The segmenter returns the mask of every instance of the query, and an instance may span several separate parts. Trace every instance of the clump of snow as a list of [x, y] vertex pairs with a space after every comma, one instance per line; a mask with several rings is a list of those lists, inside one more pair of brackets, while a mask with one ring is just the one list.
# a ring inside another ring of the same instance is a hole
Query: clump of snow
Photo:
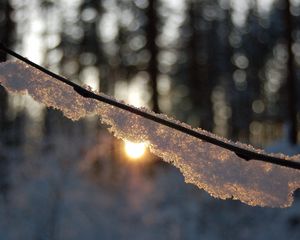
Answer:
[[[291, 205], [293, 200], [293, 192], [300, 187], [300, 171], [257, 161], [248, 162], [238, 156], [233, 152], [204, 141], [144, 118], [112, 106], [92, 99], [85, 98], [76, 93], [73, 88], [21, 62], [8, 61], [0, 64], [0, 82], [8, 91], [16, 93], [23, 93], [28, 92], [35, 100], [53, 108], [61, 110], [67, 118], [76, 120], [89, 114], [98, 114], [101, 118], [102, 123], [109, 125], [109, 129], [116, 137], [136, 142], [147, 142], [151, 152], [177, 167], [183, 174], [186, 182], [191, 183], [208, 192], [213, 196], [223, 199], [233, 198], [250, 205], [277, 207], [286, 207]], [[261, 153], [263, 150], [256, 150], [252, 147], [237, 143], [231, 143]], [[209, 135], [224, 141], [228, 141], [205, 131], [197, 129], [200, 133]], [[288, 160], [296, 160], [300, 155], [289, 158], [280, 154]]]

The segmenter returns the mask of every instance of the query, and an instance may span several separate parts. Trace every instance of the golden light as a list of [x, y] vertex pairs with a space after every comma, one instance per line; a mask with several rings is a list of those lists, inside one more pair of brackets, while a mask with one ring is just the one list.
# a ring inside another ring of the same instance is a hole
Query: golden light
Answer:
[[144, 154], [146, 150], [147, 145], [144, 143], [136, 143], [128, 141], [125, 141], [125, 151], [127, 155], [130, 159], [136, 160], [142, 157]]

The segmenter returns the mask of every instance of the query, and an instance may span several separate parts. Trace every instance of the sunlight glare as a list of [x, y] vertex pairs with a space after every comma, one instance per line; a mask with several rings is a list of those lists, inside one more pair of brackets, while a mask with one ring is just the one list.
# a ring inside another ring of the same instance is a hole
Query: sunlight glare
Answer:
[[130, 159], [134, 159], [135, 160], [141, 158], [144, 154], [146, 150], [146, 144], [144, 143], [136, 143], [128, 141], [125, 141], [125, 151], [127, 155]]

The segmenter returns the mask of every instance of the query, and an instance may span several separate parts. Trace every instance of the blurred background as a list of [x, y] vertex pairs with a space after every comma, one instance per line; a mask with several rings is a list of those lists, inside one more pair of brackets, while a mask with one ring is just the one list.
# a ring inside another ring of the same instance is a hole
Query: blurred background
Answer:
[[[29, 59], [77, 83], [89, 85], [95, 90], [108, 94], [133, 105], [151, 109], [233, 140], [248, 143], [271, 152], [283, 152], [291, 155], [299, 153], [300, 123], [300, 80], [300, 0], [77, 0], [1, 0], [0, 5], [0, 41]], [[179, 171], [151, 155], [143, 145], [135, 145], [114, 139], [100, 123], [98, 117], [91, 116], [76, 122], [64, 118], [60, 112], [45, 108], [27, 96], [13, 96], [0, 87], [0, 239], [249, 239], [300, 239], [300, 201], [297, 195], [293, 207], [286, 209], [274, 209], [250, 207], [233, 200], [225, 201], [214, 199], [205, 192], [185, 182]], [[4, 52], [0, 52], [0, 61], [11, 59]]]

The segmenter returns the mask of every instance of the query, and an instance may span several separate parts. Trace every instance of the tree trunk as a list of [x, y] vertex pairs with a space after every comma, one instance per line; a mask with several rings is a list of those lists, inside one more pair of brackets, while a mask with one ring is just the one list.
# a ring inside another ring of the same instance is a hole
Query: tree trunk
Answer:
[[[13, 25], [14, 25], [11, 19], [12, 8], [8, 0], [7, 0], [3, 2], [5, 3], [0, 4], [1, 8], [0, 13], [3, 12], [4, 17], [2, 22], [0, 22], [1, 31], [0, 36], [0, 38], [1, 42], [8, 46], [12, 45], [11, 44], [11, 38], [13, 30]], [[4, 133], [6, 128], [7, 128], [7, 118], [6, 114], [7, 110], [7, 94], [3, 87], [0, 84], [0, 133]], [[0, 51], [0, 62], [6, 61], [7, 55], [4, 51]], [[6, 134], [1, 134], [3, 138]]]
[[292, 144], [297, 144], [297, 103], [296, 82], [296, 78], [294, 68], [294, 56], [292, 50], [292, 46], [293, 42], [292, 35], [293, 28], [292, 17], [290, 11], [290, 4], [289, 0], [285, 0], [286, 2], [284, 13], [285, 21], [285, 35], [287, 43], [288, 54], [287, 69], [287, 88], [288, 106], [289, 114], [288, 119], [290, 124], [289, 135], [289, 139]]
[[151, 57], [148, 66], [148, 71], [150, 78], [150, 82], [152, 90], [152, 107], [153, 111], [158, 112], [160, 112], [158, 98], [157, 82], [158, 72], [158, 63], [157, 58], [158, 52], [158, 48], [155, 42], [156, 39], [158, 34], [157, 33], [157, 20], [156, 7], [157, 1], [155, 0], [150, 0], [149, 5], [147, 11], [147, 17], [148, 21], [147, 28], [147, 39], [148, 49], [151, 53]]

